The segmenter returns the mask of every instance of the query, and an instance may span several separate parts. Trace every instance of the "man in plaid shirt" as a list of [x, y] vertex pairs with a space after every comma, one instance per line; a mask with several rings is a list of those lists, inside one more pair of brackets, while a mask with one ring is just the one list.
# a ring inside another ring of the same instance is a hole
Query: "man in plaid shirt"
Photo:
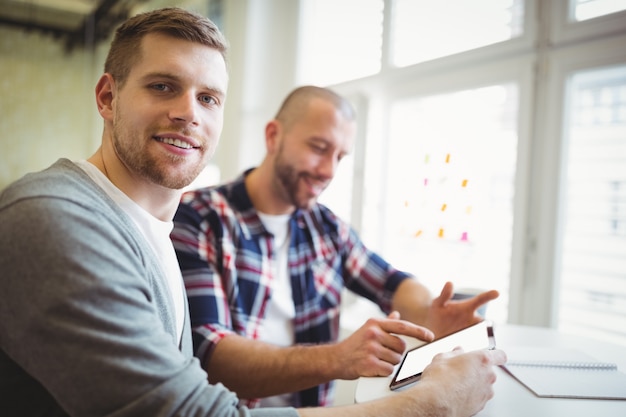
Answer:
[[[332, 384], [335, 379], [355, 379], [361, 376], [388, 376], [401, 358], [406, 346], [399, 334], [429, 341], [482, 320], [475, 312], [478, 307], [498, 296], [497, 291], [489, 291], [468, 300], [451, 301], [453, 286], [447, 282], [438, 298], [432, 299], [427, 289], [409, 274], [395, 269], [379, 256], [365, 247], [353, 229], [316, 200], [334, 176], [338, 163], [352, 148], [356, 132], [355, 113], [349, 102], [328, 89], [306, 86], [294, 90], [285, 100], [276, 117], [268, 123], [265, 130], [267, 154], [259, 167], [247, 171], [233, 182], [186, 193], [175, 217], [172, 237], [184, 278], [190, 307], [195, 353], [207, 371], [212, 383], [222, 382], [252, 406], [324, 406], [332, 403]], [[352, 335], [338, 343], [341, 295], [343, 287], [378, 304], [388, 317], [370, 319]]]

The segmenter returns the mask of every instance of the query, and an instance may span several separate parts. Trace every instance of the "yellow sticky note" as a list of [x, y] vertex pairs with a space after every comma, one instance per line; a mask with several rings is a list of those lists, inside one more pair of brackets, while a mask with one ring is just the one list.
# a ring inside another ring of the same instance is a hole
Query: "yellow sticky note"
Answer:
[[445, 211], [447, 207], [447, 204], [444, 203], [441, 208], [441, 211]]
[[466, 187], [468, 182], [467, 178], [466, 180], [465, 178], [462, 182], [462, 187]]

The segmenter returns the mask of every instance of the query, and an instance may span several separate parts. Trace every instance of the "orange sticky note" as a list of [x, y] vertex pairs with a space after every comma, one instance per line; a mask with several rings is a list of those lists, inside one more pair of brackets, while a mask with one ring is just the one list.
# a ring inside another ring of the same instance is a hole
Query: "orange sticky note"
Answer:
[[445, 237], [444, 236], [444, 229], [442, 228], [440, 228], [438, 233], [438, 237], [441, 238]]
[[450, 162], [450, 156], [449, 152], [446, 156], [445, 162], [448, 163]]
[[414, 235], [414, 237], [418, 237], [422, 234], [422, 230], [418, 230]]

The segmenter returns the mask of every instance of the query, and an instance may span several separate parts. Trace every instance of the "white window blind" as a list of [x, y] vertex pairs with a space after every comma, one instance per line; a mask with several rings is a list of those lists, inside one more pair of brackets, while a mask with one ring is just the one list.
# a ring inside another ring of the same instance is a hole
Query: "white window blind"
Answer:
[[381, 67], [384, 0], [301, 0], [301, 8], [300, 55], [298, 59], [298, 79], [300, 84], [309, 83], [321, 85], [328, 85], [368, 76], [379, 72]]
[[626, 344], [626, 66], [613, 67], [576, 73], [571, 79], [569, 85], [570, 104], [567, 116], [568, 126], [566, 133], [566, 181], [563, 205], [562, 260], [560, 276], [560, 290], [559, 327], [565, 330]]
[[587, 20], [598, 17], [603, 16], [624, 10], [626, 10], [626, 0], [571, 0], [571, 13], [576, 21], [580, 21]]
[[523, 28], [524, 1], [520, 0], [449, 0], [443, 1], [421, 0], [393, 0], [392, 42], [392, 64], [401, 67], [422, 62], [508, 40], [521, 35]]

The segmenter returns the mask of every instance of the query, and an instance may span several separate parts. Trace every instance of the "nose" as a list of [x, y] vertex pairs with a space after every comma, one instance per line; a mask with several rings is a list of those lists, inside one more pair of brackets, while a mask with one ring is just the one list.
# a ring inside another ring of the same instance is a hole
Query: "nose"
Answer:
[[172, 106], [169, 112], [169, 116], [173, 121], [197, 124], [198, 108], [199, 104], [193, 92], [187, 92], [179, 96], [173, 101]]
[[327, 179], [332, 179], [336, 172], [339, 163], [339, 159], [333, 154], [329, 154], [321, 158], [318, 168], [318, 175], [323, 177]]

